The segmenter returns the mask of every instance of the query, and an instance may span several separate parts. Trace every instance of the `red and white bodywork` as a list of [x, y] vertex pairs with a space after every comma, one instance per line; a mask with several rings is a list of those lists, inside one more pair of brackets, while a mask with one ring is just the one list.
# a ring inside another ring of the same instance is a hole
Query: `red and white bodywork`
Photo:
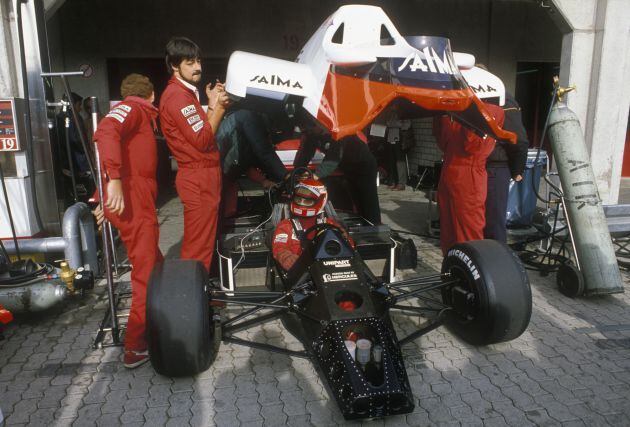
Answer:
[[327, 19], [307, 42], [294, 62], [238, 51], [232, 54], [228, 66], [226, 85], [228, 93], [239, 98], [258, 97], [298, 105], [319, 122], [335, 140], [354, 134], [366, 127], [394, 100], [408, 103], [411, 108], [416, 108], [419, 117], [445, 112], [480, 132], [500, 139], [515, 141], [515, 135], [500, 128], [486, 111], [480, 98], [496, 98], [496, 102], [502, 105], [505, 97], [504, 85], [499, 78], [475, 66], [475, 56], [461, 53], [451, 53], [449, 39], [438, 37], [402, 37], [381, 7], [361, 5], [347, 5], [340, 8]]

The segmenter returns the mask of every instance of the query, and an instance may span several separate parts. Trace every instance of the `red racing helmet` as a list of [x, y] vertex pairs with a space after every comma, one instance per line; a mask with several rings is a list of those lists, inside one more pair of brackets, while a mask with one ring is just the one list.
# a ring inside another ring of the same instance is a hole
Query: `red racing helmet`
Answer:
[[327, 201], [327, 189], [321, 181], [311, 178], [300, 180], [294, 187], [292, 200], [290, 206], [291, 213], [296, 216], [305, 217], [311, 217], [316, 216], [323, 212]]

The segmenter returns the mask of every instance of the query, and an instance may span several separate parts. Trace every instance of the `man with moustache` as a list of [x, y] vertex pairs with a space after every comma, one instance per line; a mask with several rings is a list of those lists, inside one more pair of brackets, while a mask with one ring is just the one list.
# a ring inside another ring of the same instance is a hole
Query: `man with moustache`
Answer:
[[222, 119], [229, 101], [223, 85], [219, 82], [212, 88], [210, 84], [206, 85], [205, 90], [209, 100], [207, 113], [204, 112], [199, 101], [199, 92], [196, 86], [201, 81], [201, 50], [194, 42], [184, 37], [174, 37], [166, 44], [166, 65], [171, 77], [160, 101], [160, 114], [161, 128], [168, 145], [178, 164], [176, 183], [178, 194], [184, 205], [184, 234], [181, 251], [181, 258], [199, 260], [209, 272], [215, 245], [218, 212], [221, 195], [221, 176], [220, 157], [214, 135]]

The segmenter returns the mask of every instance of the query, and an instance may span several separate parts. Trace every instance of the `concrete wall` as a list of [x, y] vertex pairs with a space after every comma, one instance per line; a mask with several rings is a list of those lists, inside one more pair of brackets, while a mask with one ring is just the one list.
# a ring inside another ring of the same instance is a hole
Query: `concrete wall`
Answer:
[[590, 149], [592, 164], [601, 198], [605, 204], [616, 204], [618, 199], [621, 171], [630, 103], [630, 85], [627, 80], [630, 74], [630, 3], [626, 0], [582, 0], [578, 2], [571, 0], [553, 0], [554, 6], [568, 26], [568, 31], [563, 38], [560, 80], [562, 85], [575, 85], [578, 89], [567, 96], [567, 105], [575, 111], [582, 125], [587, 145]]

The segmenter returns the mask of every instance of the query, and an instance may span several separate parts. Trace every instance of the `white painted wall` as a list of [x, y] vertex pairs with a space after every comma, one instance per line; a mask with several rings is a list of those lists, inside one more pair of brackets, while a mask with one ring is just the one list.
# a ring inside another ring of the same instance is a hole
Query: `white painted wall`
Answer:
[[618, 201], [623, 155], [630, 103], [630, 84], [628, 80], [630, 73], [630, 2], [623, 0], [554, 0], [554, 5], [570, 27], [570, 32], [563, 37], [563, 43], [561, 63], [561, 85], [577, 85], [577, 91], [569, 94], [567, 98], [567, 105], [576, 112], [582, 126], [587, 145], [590, 149], [591, 160], [601, 197], [605, 204], [614, 204]]

